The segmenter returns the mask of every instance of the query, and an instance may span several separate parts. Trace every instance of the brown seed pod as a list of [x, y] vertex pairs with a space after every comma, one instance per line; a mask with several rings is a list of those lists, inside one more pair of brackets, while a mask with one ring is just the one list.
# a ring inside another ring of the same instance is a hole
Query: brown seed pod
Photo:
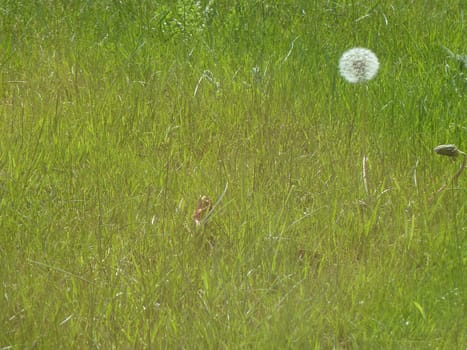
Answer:
[[454, 157], [454, 158], [460, 155], [461, 154], [465, 154], [465, 153], [461, 151], [453, 144], [448, 144], [444, 145], [440, 145], [434, 148], [434, 152], [435, 152], [440, 155], [446, 155], [444, 156]]

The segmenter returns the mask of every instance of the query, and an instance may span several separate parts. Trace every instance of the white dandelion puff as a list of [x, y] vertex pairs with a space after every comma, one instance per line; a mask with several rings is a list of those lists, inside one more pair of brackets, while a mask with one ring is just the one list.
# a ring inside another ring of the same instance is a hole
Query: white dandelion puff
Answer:
[[361, 83], [366, 82], [374, 78], [378, 71], [379, 67], [379, 62], [377, 57], [371, 50], [364, 48], [353, 48], [343, 53], [339, 61], [339, 70], [341, 75], [350, 83]]

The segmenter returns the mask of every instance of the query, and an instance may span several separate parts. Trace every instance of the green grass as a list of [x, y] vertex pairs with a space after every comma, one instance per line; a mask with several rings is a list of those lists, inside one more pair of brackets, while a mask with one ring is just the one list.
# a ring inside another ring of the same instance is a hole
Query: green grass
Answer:
[[[54, 348], [280, 349], [466, 349], [465, 267], [467, 260], [466, 174], [437, 195], [461, 164], [431, 151], [437, 144], [453, 143], [466, 152], [467, 68], [453, 54], [466, 55], [465, 4], [461, 1], [383, 1], [374, 6], [362, 1], [201, 1], [199, 9], [193, 1], [73, 1], [1, 2], [0, 34], [0, 349]], [[377, 77], [368, 84], [367, 119], [370, 195], [366, 196], [361, 177], [361, 89], [339, 77], [337, 63], [342, 52], [353, 46], [369, 47], [382, 63]], [[200, 194], [221, 199], [204, 225], [197, 229], [191, 218]]]

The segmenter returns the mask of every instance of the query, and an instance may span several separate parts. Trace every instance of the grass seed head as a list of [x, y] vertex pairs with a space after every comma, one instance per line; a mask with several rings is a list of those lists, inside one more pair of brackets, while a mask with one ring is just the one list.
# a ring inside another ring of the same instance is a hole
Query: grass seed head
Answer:
[[353, 48], [343, 53], [339, 61], [339, 70], [342, 77], [351, 83], [361, 83], [366, 82], [374, 78], [378, 71], [379, 67], [379, 62], [377, 57], [371, 50], [364, 48]]

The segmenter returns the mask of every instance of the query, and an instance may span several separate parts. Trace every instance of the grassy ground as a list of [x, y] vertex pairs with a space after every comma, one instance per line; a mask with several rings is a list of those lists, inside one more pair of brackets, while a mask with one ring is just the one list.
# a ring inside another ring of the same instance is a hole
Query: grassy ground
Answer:
[[[1, 2], [0, 34], [0, 349], [46, 348], [297, 349], [466, 349], [465, 267], [467, 260], [466, 173], [454, 184], [448, 183], [462, 162], [433, 154], [433, 147], [448, 142], [467, 150], [466, 95], [467, 84], [465, 3], [461, 1], [339, 1], [201, 1], [198, 7], [194, 1], [73, 1]], [[342, 53], [352, 46], [369, 47], [382, 63], [377, 77], [365, 87], [349, 84], [338, 75], [337, 63]], [[361, 177], [362, 99], [365, 93], [370, 195], [366, 195]], [[219, 200], [207, 222], [197, 228], [191, 218], [200, 194]], [[446, 190], [436, 193], [447, 182]]]

